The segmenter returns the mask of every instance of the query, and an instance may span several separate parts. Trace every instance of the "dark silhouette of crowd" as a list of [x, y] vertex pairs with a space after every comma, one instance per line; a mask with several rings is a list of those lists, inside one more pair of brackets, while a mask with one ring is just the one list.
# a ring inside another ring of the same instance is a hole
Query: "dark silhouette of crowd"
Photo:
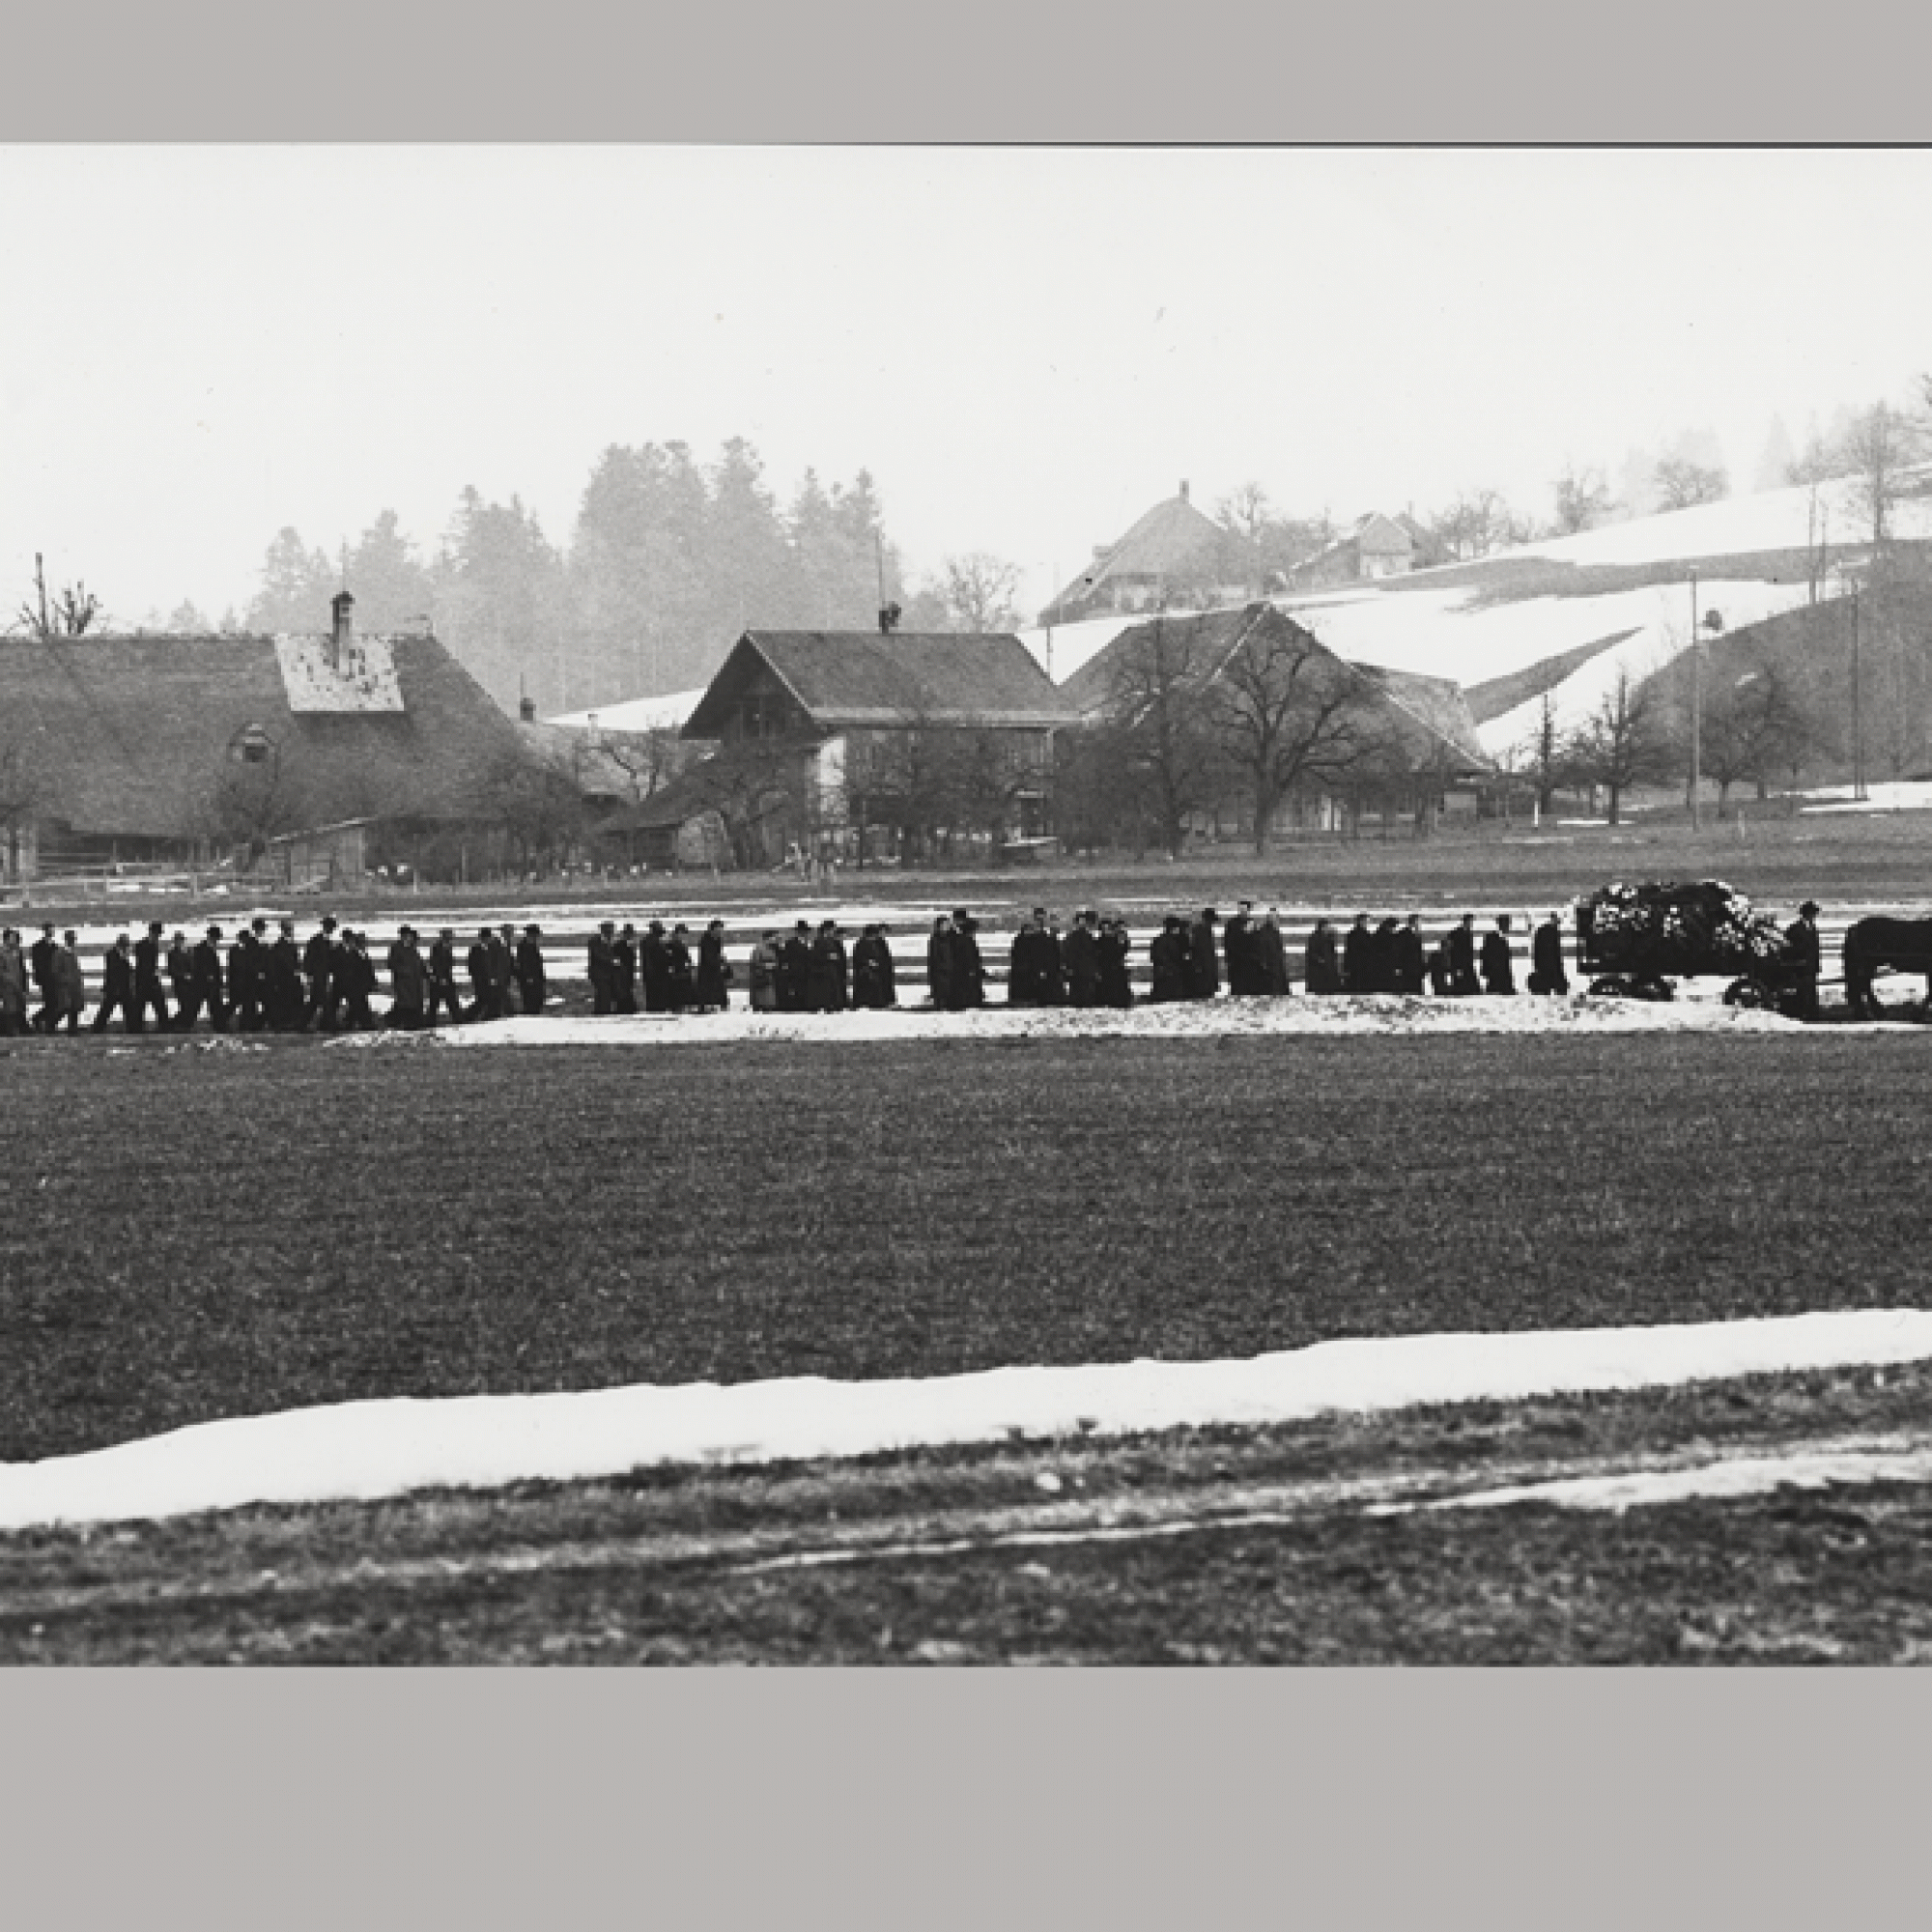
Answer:
[[[194, 941], [153, 921], [138, 941], [123, 931], [106, 950], [94, 1032], [119, 1017], [126, 1032], [192, 1030], [205, 1017], [214, 1031], [307, 1033], [419, 1028], [544, 1013], [553, 997], [539, 926], [482, 925], [465, 947], [447, 926], [430, 943], [406, 923], [384, 953], [391, 1005], [378, 1017], [379, 966], [364, 934], [326, 916], [303, 944], [292, 919], [253, 918], [227, 945], [218, 924]], [[1499, 915], [1480, 936], [1471, 913], [1431, 938], [1418, 914], [1376, 920], [1362, 912], [1343, 933], [1321, 917], [1303, 947], [1300, 986], [1307, 995], [1515, 995], [1517, 955], [1510, 915]], [[589, 940], [585, 965], [595, 1015], [711, 1013], [727, 1009], [737, 974], [724, 952], [725, 923], [713, 918], [695, 941], [686, 923], [603, 922]], [[1289, 994], [1296, 990], [1278, 912], [1243, 899], [1225, 923], [1215, 909], [1165, 915], [1148, 949], [1149, 998], [1153, 1004]], [[764, 929], [749, 954], [749, 1003], [753, 1011], [797, 1013], [893, 1009], [899, 1004], [898, 968], [882, 924], [868, 923], [849, 952], [838, 921]], [[1006, 952], [1005, 1004], [1014, 1008], [1130, 1009], [1136, 1002], [1131, 939], [1124, 919], [1087, 908], [1064, 923], [1041, 906], [1022, 918]], [[78, 1032], [87, 1001], [74, 932], [49, 925], [23, 951], [17, 931], [0, 933], [0, 1034]], [[961, 1012], [987, 1006], [990, 972], [977, 918], [964, 907], [936, 918], [925, 943], [926, 982], [932, 1007]], [[1528, 991], [1567, 994], [1563, 921], [1554, 911], [1530, 935]]]

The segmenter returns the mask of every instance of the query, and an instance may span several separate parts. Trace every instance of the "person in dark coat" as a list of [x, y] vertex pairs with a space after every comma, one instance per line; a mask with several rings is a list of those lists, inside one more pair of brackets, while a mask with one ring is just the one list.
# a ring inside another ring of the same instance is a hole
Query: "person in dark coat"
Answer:
[[94, 1032], [105, 1031], [111, 1017], [117, 1010], [122, 1014], [125, 1033], [144, 1032], [143, 1019], [135, 1005], [135, 978], [132, 952], [128, 933], [122, 932], [112, 942], [103, 958], [103, 993], [92, 1024]]
[[1163, 920], [1162, 928], [1151, 943], [1150, 959], [1151, 976], [1151, 1000], [1155, 1003], [1183, 1002], [1188, 996], [1188, 933], [1179, 915], [1166, 915]]
[[451, 1023], [461, 1023], [465, 1018], [465, 1011], [457, 990], [454, 929], [445, 927], [430, 949], [428, 968], [429, 993], [426, 1022], [435, 1026], [440, 1010], [446, 1009]]
[[493, 986], [497, 1018], [513, 1017], [518, 1006], [517, 991], [516, 934], [514, 925], [507, 923], [500, 925], [493, 935], [490, 949]]
[[1344, 989], [1336, 937], [1330, 921], [1324, 917], [1318, 919], [1304, 950], [1304, 990], [1311, 995], [1338, 994]]
[[1489, 995], [1513, 996], [1516, 992], [1512, 962], [1512, 950], [1510, 938], [1511, 916], [1504, 914], [1496, 917], [1493, 929], [1483, 938], [1481, 950], [1481, 973], [1485, 990]]
[[1211, 908], [1206, 908], [1188, 928], [1184, 969], [1185, 996], [1192, 1000], [1209, 1000], [1217, 995], [1221, 983], [1221, 973], [1214, 929], [1219, 923], [1218, 914]]
[[337, 922], [332, 916], [325, 916], [318, 930], [303, 947], [301, 954], [301, 974], [306, 988], [302, 1025], [310, 1030], [320, 1025], [326, 1030], [333, 1026], [333, 956], [337, 947], [336, 933]]
[[[649, 980], [651, 952], [639, 941], [634, 924], [627, 921], [619, 931], [613, 945], [612, 1005], [617, 1014], [636, 1014], [639, 1009], [639, 974]], [[661, 940], [662, 924], [653, 921], [652, 925]]]
[[1426, 968], [1431, 992], [1437, 997], [1451, 997], [1456, 991], [1454, 966], [1450, 952], [1448, 938], [1446, 934], [1428, 954]]
[[302, 1026], [307, 1003], [301, 972], [301, 951], [297, 941], [294, 921], [281, 920], [275, 939], [268, 946], [264, 968], [263, 987], [265, 1014], [269, 1025], [278, 1032], [297, 1031]]
[[1065, 1005], [1066, 994], [1063, 939], [1056, 922], [1044, 908], [1035, 908], [1033, 917], [1040, 937], [1036, 943], [1037, 962], [1035, 973], [1037, 1004], [1049, 1007]]
[[527, 923], [516, 950], [516, 977], [524, 1013], [527, 1015], [541, 1015], [544, 1011], [548, 995], [547, 969], [542, 948], [542, 933], [538, 924]]
[[217, 925], [210, 925], [204, 938], [193, 950], [193, 998], [196, 1009], [207, 1010], [212, 1030], [217, 1033], [226, 1032], [230, 1013], [227, 1002], [221, 949], [222, 929]]
[[50, 1033], [54, 1030], [53, 966], [59, 944], [54, 923], [44, 923], [40, 936], [27, 951], [27, 961], [32, 983], [41, 1000], [41, 1009], [33, 1017], [31, 1024], [36, 1031]]
[[1293, 989], [1285, 943], [1276, 910], [1271, 907], [1264, 918], [1251, 927], [1250, 940], [1259, 992], [1265, 996], [1288, 996]]
[[1369, 966], [1372, 991], [1382, 994], [1395, 994], [1399, 989], [1398, 943], [1402, 927], [1395, 918], [1387, 918], [1379, 923], [1373, 933], [1369, 950]]
[[425, 963], [417, 947], [415, 932], [412, 926], [403, 924], [385, 955], [391, 983], [391, 1005], [387, 1022], [392, 1029], [413, 1031], [424, 1025], [424, 1006], [428, 978]]
[[671, 954], [667, 931], [663, 922], [654, 920], [648, 923], [643, 938], [638, 948], [638, 962], [643, 989], [643, 1010], [648, 1013], [665, 1013], [672, 1010]]
[[809, 1010], [822, 1012], [845, 1011], [849, 1004], [847, 953], [838, 927], [833, 920], [823, 921], [810, 946], [808, 986]]
[[587, 954], [587, 971], [592, 996], [593, 1015], [608, 1016], [614, 1010], [614, 983], [616, 976], [615, 944], [615, 923], [607, 920], [601, 923], [588, 942]]
[[927, 981], [929, 998], [933, 1007], [942, 1010], [953, 1009], [955, 1004], [952, 994], [954, 972], [954, 930], [951, 919], [943, 915], [936, 918], [926, 948]]
[[1094, 1008], [1100, 1004], [1100, 956], [1096, 931], [1096, 916], [1091, 909], [1078, 912], [1062, 947], [1062, 958], [1065, 971], [1068, 1005], [1081, 1009]]
[[1344, 987], [1350, 996], [1379, 990], [1374, 985], [1373, 936], [1367, 913], [1359, 913], [1346, 937], [1343, 946], [1342, 972]]
[[1046, 929], [1044, 910], [1037, 909], [1023, 921], [1009, 950], [1009, 1005], [1016, 1007], [1041, 1007], [1059, 1004], [1059, 947]]
[[1393, 942], [1393, 990], [1402, 995], [1418, 996], [1424, 993], [1426, 982], [1426, 952], [1418, 914], [1410, 914], [1396, 933]]
[[64, 1022], [70, 1035], [77, 1031], [85, 1006], [85, 980], [79, 958], [76, 933], [69, 928], [55, 949], [51, 961], [49, 985], [52, 1008], [47, 1031], [51, 1036]]
[[985, 971], [978, 938], [979, 924], [964, 909], [955, 909], [952, 922], [954, 930], [952, 981], [952, 1000], [956, 1009], [968, 1009], [983, 1007], [985, 1003]]
[[1222, 940], [1230, 996], [1253, 996], [1265, 992], [1264, 978], [1255, 941], [1257, 923], [1253, 918], [1251, 901], [1243, 899], [1238, 902], [1236, 913], [1225, 924]]
[[1105, 1008], [1120, 1009], [1131, 1009], [1134, 1003], [1131, 976], [1131, 937], [1123, 921], [1115, 916], [1100, 920], [1095, 939], [1098, 967], [1099, 1000]]
[[226, 956], [227, 991], [230, 1016], [237, 1032], [250, 1033], [261, 1031], [267, 958], [262, 937], [267, 922], [259, 918], [238, 931]]
[[185, 930], [177, 929], [169, 945], [165, 957], [168, 983], [174, 998], [175, 1015], [171, 1024], [174, 1030], [185, 1033], [191, 1031], [199, 1012], [194, 998], [194, 967], [193, 954]]
[[724, 953], [725, 930], [723, 920], [713, 919], [699, 941], [696, 987], [696, 1005], [700, 1010], [727, 1010], [729, 1003], [728, 985], [735, 976], [731, 965]]
[[1481, 990], [1476, 972], [1476, 942], [1473, 914], [1465, 913], [1445, 939], [1451, 979], [1451, 995], [1458, 997], [1473, 996]]
[[1814, 1022], [1820, 1017], [1818, 982], [1821, 967], [1821, 946], [1816, 920], [1821, 909], [1817, 902], [1806, 899], [1799, 908], [1797, 917], [1785, 930], [1785, 960], [1792, 983], [1792, 1002], [1797, 1017]]
[[377, 1024], [371, 999], [378, 986], [377, 969], [367, 951], [365, 937], [359, 930], [350, 929], [344, 932], [336, 957], [336, 971], [340, 985], [339, 1005], [344, 1028], [353, 1031], [373, 1030]]
[[482, 927], [467, 952], [466, 969], [472, 992], [470, 1017], [477, 1022], [488, 1022], [497, 1018], [495, 979], [490, 950], [493, 935], [488, 927]]
[[1570, 989], [1564, 959], [1563, 929], [1560, 916], [1552, 911], [1545, 922], [1535, 929], [1532, 942], [1532, 971], [1528, 983], [1531, 994], [1567, 995]]
[[806, 921], [798, 920], [790, 936], [781, 942], [780, 952], [779, 1008], [784, 1011], [803, 1011], [809, 1009], [809, 990], [811, 957], [810, 930]]
[[668, 1006], [671, 1012], [684, 1012], [696, 1005], [696, 993], [694, 962], [690, 945], [688, 925], [680, 922], [675, 923], [665, 941]]
[[852, 954], [852, 1001], [855, 1008], [882, 1009], [896, 1006], [895, 971], [894, 959], [881, 923], [866, 925]]
[[752, 952], [749, 963], [749, 995], [752, 1009], [756, 1011], [775, 1011], [779, 1009], [779, 981], [781, 966], [779, 936], [776, 929], [767, 929]]
[[134, 983], [133, 996], [136, 1013], [144, 1020], [151, 1009], [159, 1028], [164, 1031], [170, 1027], [170, 1014], [161, 983], [162, 954], [161, 938], [163, 927], [160, 922], [150, 922], [145, 937], [132, 947]]

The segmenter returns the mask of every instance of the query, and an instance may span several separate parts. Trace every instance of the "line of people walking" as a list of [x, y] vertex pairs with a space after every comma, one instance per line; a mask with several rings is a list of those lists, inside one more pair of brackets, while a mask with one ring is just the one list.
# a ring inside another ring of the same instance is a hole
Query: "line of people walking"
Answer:
[[[384, 954], [392, 1005], [380, 1019], [373, 1005], [381, 975], [365, 935], [327, 915], [303, 944], [292, 920], [253, 919], [228, 945], [218, 924], [196, 942], [153, 921], [138, 941], [122, 932], [107, 949], [93, 1031], [103, 1031], [118, 1014], [127, 1032], [192, 1030], [204, 1016], [216, 1031], [332, 1032], [488, 1020], [543, 1013], [552, 996], [540, 926], [481, 926], [462, 958], [451, 927], [428, 944], [406, 923]], [[1321, 917], [1304, 946], [1301, 983], [1308, 994], [1514, 995], [1517, 957], [1512, 919], [1505, 913], [1481, 936], [1468, 913], [1432, 941], [1417, 914], [1373, 922], [1365, 912], [1343, 933]], [[601, 924], [587, 945], [587, 974], [595, 1014], [724, 1011], [736, 980], [722, 919], [712, 919], [695, 944], [685, 923]], [[841, 926], [832, 919], [764, 930], [750, 953], [748, 998], [754, 1011], [798, 1012], [894, 1008], [899, 1001], [897, 965], [882, 924], [868, 923], [848, 953]], [[1214, 909], [1165, 916], [1149, 948], [1150, 998], [1154, 1004], [1233, 996], [1282, 996], [1295, 989], [1279, 913], [1243, 900], [1225, 923]], [[1014, 1007], [1132, 1008], [1134, 944], [1123, 918], [1084, 909], [1065, 924], [1038, 906], [1022, 919], [1006, 959], [1006, 1004]], [[78, 1032], [87, 996], [74, 932], [47, 924], [24, 951], [17, 930], [0, 932], [0, 1034]], [[963, 1011], [986, 1006], [991, 981], [977, 919], [965, 907], [936, 918], [925, 944], [926, 987], [934, 1008]], [[1531, 935], [1529, 992], [1568, 993], [1562, 917], [1554, 911]]]
[[[391, 1008], [380, 1019], [371, 1004], [381, 979], [365, 935], [327, 915], [305, 944], [298, 942], [296, 922], [284, 918], [271, 935], [268, 919], [257, 916], [224, 947], [223, 927], [212, 924], [198, 942], [179, 928], [168, 942], [162, 923], [152, 922], [139, 941], [119, 933], [103, 955], [101, 991], [90, 1030], [102, 1033], [118, 1014], [127, 1033], [191, 1031], [205, 1015], [213, 1031], [332, 1032], [430, 1026], [440, 1021], [484, 1020], [543, 1011], [550, 990], [538, 925], [480, 927], [463, 962], [470, 995], [467, 1004], [459, 984], [456, 933], [446, 926], [425, 952], [413, 927], [404, 924], [384, 956], [391, 986]], [[0, 935], [0, 1035], [78, 1033], [86, 1010], [86, 987], [75, 933], [47, 924], [24, 951], [14, 928]], [[29, 991], [40, 998], [40, 1009], [28, 1016]]]

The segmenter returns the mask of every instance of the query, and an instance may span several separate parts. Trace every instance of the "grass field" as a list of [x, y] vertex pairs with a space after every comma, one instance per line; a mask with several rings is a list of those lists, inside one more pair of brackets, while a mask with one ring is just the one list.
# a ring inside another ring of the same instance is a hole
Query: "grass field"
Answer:
[[1932, 1258], [1921, 1235], [1932, 1097], [1923, 1035], [1872, 1037], [1094, 1041], [715, 1049], [350, 1053], [295, 1040], [257, 1054], [108, 1053], [99, 1042], [18, 1045], [5, 1056], [14, 1209], [0, 1226], [0, 1460], [33, 1460], [215, 1417], [351, 1399], [817, 1374], [864, 1378], [1042, 1363], [1243, 1355], [1345, 1335], [1670, 1321], [1832, 1307], [1926, 1304]]

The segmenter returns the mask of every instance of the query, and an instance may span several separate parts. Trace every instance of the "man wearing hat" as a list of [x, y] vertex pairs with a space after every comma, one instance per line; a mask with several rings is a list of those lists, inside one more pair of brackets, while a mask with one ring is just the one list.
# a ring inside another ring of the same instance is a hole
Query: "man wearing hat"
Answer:
[[391, 980], [391, 1004], [387, 1024], [393, 1029], [413, 1031], [422, 1027], [424, 1020], [424, 998], [427, 979], [424, 961], [417, 947], [415, 930], [405, 923], [388, 949], [385, 961]]
[[465, 1015], [456, 981], [455, 937], [453, 928], [443, 927], [429, 952], [428, 972], [429, 994], [426, 1015], [427, 1024], [434, 1025], [445, 1006], [451, 1022], [461, 1022]]
[[604, 921], [588, 941], [587, 967], [592, 995], [593, 1014], [597, 1016], [610, 1015], [614, 1009], [615, 946], [616, 940], [615, 922]]
[[1821, 941], [1815, 922], [1821, 908], [1816, 902], [1807, 899], [1800, 906], [1797, 917], [1785, 932], [1788, 967], [1792, 978], [1792, 1003], [1798, 1017], [1809, 1021], [1819, 1019], [1818, 983], [1821, 967]]
[[1220, 966], [1214, 929], [1219, 923], [1218, 913], [1212, 908], [1206, 908], [1192, 925], [1188, 934], [1184, 970], [1185, 997], [1192, 1000], [1209, 1000], [1215, 997], [1220, 988]]
[[[161, 972], [163, 923], [157, 921], [149, 923], [146, 936], [134, 944], [132, 951], [133, 974], [133, 1021], [143, 1022], [148, 1011], [152, 1009], [159, 1029], [166, 1032], [170, 1026], [170, 1012], [162, 990]], [[128, 1030], [139, 1031], [141, 1026], [135, 1023]]]
[[537, 923], [526, 924], [523, 937], [516, 949], [516, 978], [525, 1015], [537, 1015], [543, 1012], [547, 997], [547, 976], [541, 945], [542, 933]]

